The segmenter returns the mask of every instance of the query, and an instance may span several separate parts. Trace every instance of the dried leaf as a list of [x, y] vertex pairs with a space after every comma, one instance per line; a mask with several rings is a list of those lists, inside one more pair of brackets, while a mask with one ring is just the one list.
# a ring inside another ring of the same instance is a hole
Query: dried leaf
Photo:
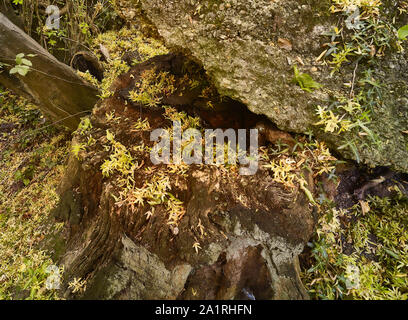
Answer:
[[284, 49], [290, 51], [292, 50], [292, 44], [289, 40], [282, 38], [278, 38], [278, 46], [282, 49]]
[[362, 211], [363, 215], [367, 214], [370, 210], [370, 208], [369, 204], [365, 201], [360, 200], [359, 202], [362, 209]]

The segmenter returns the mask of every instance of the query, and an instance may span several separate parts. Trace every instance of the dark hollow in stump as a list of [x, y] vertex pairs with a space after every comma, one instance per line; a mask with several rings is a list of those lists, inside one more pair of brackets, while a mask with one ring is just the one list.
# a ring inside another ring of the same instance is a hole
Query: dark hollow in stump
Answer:
[[93, 53], [85, 51], [80, 51], [75, 54], [72, 58], [70, 63], [71, 67], [82, 72], [90, 71], [88, 72], [95, 77], [98, 81], [102, 81], [104, 72], [103, 68], [98, 59]]

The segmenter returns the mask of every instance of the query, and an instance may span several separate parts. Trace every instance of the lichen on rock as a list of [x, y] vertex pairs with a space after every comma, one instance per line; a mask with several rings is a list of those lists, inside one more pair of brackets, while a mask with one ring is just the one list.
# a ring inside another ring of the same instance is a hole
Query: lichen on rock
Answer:
[[[404, 24], [404, 17], [399, 15], [394, 4], [386, 1], [377, 3], [369, 10], [362, 6], [364, 21], [370, 13], [376, 16], [374, 21], [383, 25], [373, 30], [390, 30], [388, 35], [372, 33], [370, 25], [367, 32], [375, 44], [370, 53], [375, 59], [359, 59], [339, 64], [340, 72], [332, 75], [330, 63], [322, 61], [320, 54], [331, 44], [329, 34], [335, 27], [342, 30], [339, 48], [335, 52], [340, 53], [348, 32], [345, 22], [348, 8], [331, 7], [336, 3], [332, 1], [249, 1], [245, 0], [209, 1], [192, 1], [188, 0], [174, 1], [144, 0], [130, 1], [122, 0], [115, 3], [124, 12], [131, 7], [136, 16], [143, 17], [144, 24], [149, 23], [165, 41], [169, 48], [180, 50], [202, 64], [221, 94], [243, 102], [253, 113], [267, 115], [280, 129], [293, 132], [313, 131], [316, 136], [328, 142], [334, 150], [345, 157], [363, 162], [371, 166], [384, 165], [404, 172], [408, 171], [407, 157], [408, 153], [408, 135], [403, 133], [408, 128], [407, 86], [406, 44], [396, 40], [396, 30]], [[366, 127], [375, 139], [370, 139], [361, 127], [341, 135], [323, 131], [321, 127], [315, 125], [319, 120], [316, 114], [316, 107], [321, 104], [329, 107], [333, 96], [350, 94], [350, 87], [345, 87], [344, 83], [357, 87], [362, 74], [369, 69], [373, 71], [374, 81], [380, 81], [384, 86], [375, 98], [377, 105], [371, 109], [370, 118]], [[292, 83], [294, 65], [298, 65], [302, 72], [310, 73], [324, 87], [311, 93], [306, 92]], [[137, 23], [133, 17], [130, 21]]]

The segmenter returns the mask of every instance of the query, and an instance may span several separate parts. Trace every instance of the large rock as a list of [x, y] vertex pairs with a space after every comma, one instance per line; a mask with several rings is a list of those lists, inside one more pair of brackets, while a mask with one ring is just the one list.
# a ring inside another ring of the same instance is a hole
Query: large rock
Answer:
[[[323, 44], [331, 41], [330, 37], [322, 36], [322, 32], [330, 32], [340, 19], [329, 11], [330, 1], [314, 0], [310, 1], [300, 0], [279, 1], [261, 0], [198, 1], [192, 0], [165, 1], [160, 0], [117, 0], [118, 11], [129, 20], [136, 24], [140, 23], [136, 16], [143, 16], [143, 26], [149, 20], [169, 47], [180, 49], [202, 64], [221, 93], [245, 103], [254, 113], [267, 115], [280, 129], [296, 132], [306, 132], [310, 129], [319, 137], [325, 140], [343, 156], [355, 159], [359, 158], [369, 165], [386, 165], [402, 171], [408, 171], [408, 135], [402, 132], [408, 130], [408, 95], [407, 84], [408, 66], [405, 53], [398, 53], [395, 49], [386, 51], [386, 56], [370, 66], [377, 81], [383, 83], [381, 102], [371, 113], [371, 123], [367, 125], [376, 137], [374, 143], [368, 136], [360, 135], [358, 130], [340, 135], [325, 133], [321, 127], [314, 125], [318, 121], [316, 114], [316, 105], [328, 105], [328, 101], [333, 92], [349, 94], [350, 89], [342, 85], [353, 82], [355, 65], [345, 65], [340, 72], [331, 77], [329, 65], [315, 62], [324, 49]], [[293, 83], [293, 64], [298, 64], [301, 71], [310, 74], [325, 87], [309, 94]], [[361, 61], [356, 71], [357, 79], [369, 65]], [[354, 139], [357, 151], [350, 148], [337, 148]], [[396, 10], [394, 1], [384, 1], [386, 9]], [[396, 29], [405, 22], [397, 19]], [[390, 13], [391, 20], [396, 13]]]

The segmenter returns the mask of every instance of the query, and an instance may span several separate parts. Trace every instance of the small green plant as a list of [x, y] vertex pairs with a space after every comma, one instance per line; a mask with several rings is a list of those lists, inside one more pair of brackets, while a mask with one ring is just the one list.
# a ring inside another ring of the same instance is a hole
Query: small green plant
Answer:
[[[15, 66], [11, 69], [10, 70], [10, 74], [15, 74], [17, 73], [21, 75], [21, 76], [25, 76], [28, 72], [32, 66], [32, 65], [31, 61], [25, 58], [25, 54], [24, 53], [20, 53], [16, 55], [15, 62]], [[36, 55], [30, 54], [28, 54], [27, 57], [33, 57]]]
[[45, 42], [46, 40], [48, 45], [48, 49], [52, 54], [54, 51], [54, 49], [60, 49], [56, 46], [61, 38], [65, 38], [67, 36], [66, 34], [66, 30], [61, 28], [62, 29], [52, 29], [44, 28], [42, 31], [44, 39]]
[[398, 29], [398, 36], [399, 40], [406, 40], [408, 36], [408, 25], [406, 25]]
[[80, 143], [74, 143], [71, 147], [71, 151], [79, 161], [79, 158], [80, 160], [79, 155], [80, 152], [85, 150], [85, 145]]
[[161, 72], [157, 74], [155, 68], [148, 70], [144, 71], [141, 76], [141, 82], [136, 85], [137, 89], [130, 92], [130, 99], [134, 102], [149, 106], [150, 107], [155, 107], [159, 105], [163, 97], [163, 96], [167, 96], [172, 94], [175, 90], [174, 86], [175, 82], [174, 76], [169, 74], [166, 72]]
[[359, 148], [363, 145], [375, 148], [381, 147], [381, 141], [371, 124], [371, 115], [382, 108], [382, 99], [385, 86], [373, 76], [374, 71], [370, 69], [366, 69], [361, 73], [360, 78], [356, 83], [349, 95], [335, 94], [328, 102], [326, 106], [317, 106], [316, 111], [319, 121], [314, 124], [322, 127], [323, 131], [339, 135], [342, 134], [343, 144], [337, 150], [349, 149], [357, 162], [360, 162]]
[[89, 117], [84, 117], [86, 118], [82, 118], [80, 124], [79, 124], [76, 132], [80, 134], [80, 135], [84, 135], [88, 130], [92, 129], [92, 125], [90, 120]]
[[119, 142], [115, 140], [115, 136], [108, 129], [106, 132], [106, 137], [109, 142], [111, 146], [107, 147], [112, 150], [112, 152], [107, 160], [103, 163], [101, 167], [102, 173], [105, 177], [109, 177], [115, 171], [120, 173], [124, 177], [128, 177], [132, 178], [133, 173], [135, 169], [134, 160], [133, 158], [125, 146]]
[[278, 144], [278, 152], [272, 148], [267, 148], [262, 150], [262, 160], [266, 162], [262, 167], [273, 171], [273, 180], [284, 185], [287, 190], [295, 188], [297, 184], [308, 198], [311, 204], [317, 204], [312, 193], [308, 188], [308, 184], [303, 174], [305, 170], [313, 173], [315, 177], [325, 173], [328, 174], [334, 170], [336, 158], [331, 155], [329, 150], [324, 143], [312, 140], [308, 141], [305, 137], [300, 137], [295, 147], [290, 153], [288, 147], [282, 150]]
[[357, 147], [354, 140], [347, 140], [342, 146], [338, 147], [338, 150], [349, 149], [354, 155], [355, 159], [357, 163], [360, 163], [361, 159], [360, 160], [360, 155], [358, 151]]
[[[397, 32], [392, 22], [388, 21], [380, 0], [332, 0], [331, 12], [340, 14], [344, 18], [339, 20], [341, 24], [337, 26], [330, 32], [325, 34], [332, 37], [330, 42], [325, 44], [329, 48], [322, 52], [321, 57], [332, 57], [329, 62], [332, 66], [332, 75], [340, 70], [343, 64], [351, 61], [348, 59], [353, 58], [351, 62], [358, 62], [362, 60], [371, 61], [378, 57], [384, 56], [386, 50], [392, 48], [402, 50], [397, 37], [397, 33], [400, 41], [406, 36], [407, 29], [403, 27]], [[350, 18], [352, 9], [357, 10], [359, 15], [358, 26], [351, 27], [346, 21]]]
[[348, 62], [349, 62], [348, 57], [353, 55], [353, 53], [354, 49], [350, 46], [348, 45], [344, 45], [344, 46], [341, 50], [337, 50], [331, 54], [333, 58], [329, 63], [333, 65], [331, 74], [333, 75], [335, 73], [339, 71], [343, 63]]
[[305, 73], [300, 73], [296, 65], [294, 67], [294, 75], [293, 82], [300, 86], [301, 89], [308, 92], [312, 92], [316, 89], [318, 89], [322, 87], [322, 85], [313, 80], [311, 76], [309, 74]]
[[89, 31], [89, 27], [90, 28], [88, 24], [89, 23], [83, 22], [82, 21], [79, 25], [81, 31], [84, 35], [88, 35]]
[[315, 125], [323, 125], [324, 127], [324, 131], [332, 133], [336, 132], [338, 134], [345, 131], [348, 131], [351, 125], [351, 122], [339, 116], [334, 114], [332, 110], [327, 110], [327, 108], [324, 108], [320, 106], [317, 106], [317, 110], [316, 112], [320, 120], [319, 122], [315, 123]]

